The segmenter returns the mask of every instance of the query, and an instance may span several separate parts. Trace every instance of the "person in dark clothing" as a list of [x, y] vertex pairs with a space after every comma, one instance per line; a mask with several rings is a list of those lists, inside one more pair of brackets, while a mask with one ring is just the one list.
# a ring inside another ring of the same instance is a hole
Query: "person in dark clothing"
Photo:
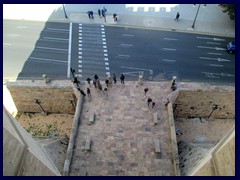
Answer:
[[108, 96], [107, 91], [108, 90], [105, 86], [104, 91], [104, 93], [107, 97]]
[[113, 74], [113, 80], [115, 85], [117, 81], [116, 79], [116, 75], [114, 74]]
[[86, 93], [85, 95], [85, 92], [78, 87], [77, 89], [79, 90], [81, 94], [85, 97]]
[[180, 16], [179, 12], [177, 12], [175, 20], [178, 21]]
[[98, 9], [98, 14], [100, 18], [101, 16], [101, 11], [102, 10]]
[[103, 17], [105, 17], [105, 10], [103, 8], [101, 12]]
[[92, 79], [88, 78], [86, 80], [91, 87], [91, 80]]
[[149, 96], [147, 101], [148, 105], [149, 106], [152, 101], [152, 100]]
[[154, 108], [155, 104], [155, 102], [152, 102], [152, 110]]
[[146, 93], [147, 93], [149, 89], [146, 87], [144, 90], [144, 91], [146, 97]]
[[87, 91], [88, 97], [91, 96], [91, 92], [89, 88], [87, 88]]
[[91, 16], [90, 11], [87, 12], [89, 18], [90, 20]]
[[93, 12], [94, 11], [90, 11], [90, 15], [92, 19], [94, 19]]
[[109, 80], [107, 78], [105, 81], [106, 86], [108, 87], [109, 83]]
[[125, 76], [122, 74], [121, 73], [120, 80], [121, 80], [121, 84], [125, 84], [124, 83]]
[[93, 83], [94, 87], [97, 88], [97, 83], [95, 79], [94, 78]]
[[78, 87], [80, 83], [80, 81], [76, 78], [78, 77], [74, 77], [73, 83], [77, 85]]
[[117, 14], [115, 12], [113, 15], [114, 22], [117, 22]]
[[96, 80], [100, 79], [99, 78], [96, 73], [94, 76], [95, 81]]

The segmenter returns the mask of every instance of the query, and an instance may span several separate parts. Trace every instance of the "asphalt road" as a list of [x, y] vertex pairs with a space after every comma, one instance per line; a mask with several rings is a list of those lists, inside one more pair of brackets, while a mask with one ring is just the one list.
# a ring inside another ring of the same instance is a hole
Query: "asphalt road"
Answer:
[[46, 24], [40, 22], [22, 21], [4, 20], [3, 43], [4, 60], [3, 66], [5, 79], [11, 79], [17, 74], [17, 79], [41, 79], [43, 73], [53, 79], [66, 79], [71, 77], [70, 66], [76, 71], [75, 75], [84, 80], [88, 77], [93, 77], [96, 73], [103, 81], [107, 75], [115, 73], [119, 77], [121, 73], [125, 74], [127, 80], [136, 80], [141, 73], [145, 79], [154, 81], [165, 80], [170, 80], [175, 74], [179, 81], [203, 82], [218, 83], [235, 83], [235, 55], [227, 53], [225, 49], [226, 43], [232, 40], [230, 38], [187, 33], [119, 27], [103, 26], [96, 24], [77, 24], [46, 22]]

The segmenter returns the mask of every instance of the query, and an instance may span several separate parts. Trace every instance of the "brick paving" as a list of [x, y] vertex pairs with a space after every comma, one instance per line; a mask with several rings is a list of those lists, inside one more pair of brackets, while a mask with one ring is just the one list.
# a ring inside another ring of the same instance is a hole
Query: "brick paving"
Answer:
[[[168, 83], [161, 83], [161, 87], [158, 83], [150, 83], [144, 82], [144, 86], [136, 87], [136, 82], [128, 82], [124, 85], [118, 84], [108, 88], [108, 97], [99, 91], [92, 86], [91, 91], [92, 96], [89, 99], [86, 95], [81, 117], [72, 160], [71, 165], [70, 176], [85, 175], [93, 176], [104, 175], [118, 175], [129, 176], [148, 175], [152, 176], [163, 175], [174, 175], [174, 167], [171, 158], [172, 153], [170, 143], [170, 133], [167, 110], [163, 103], [167, 95], [171, 93]], [[150, 88], [147, 96], [151, 97], [156, 104], [153, 109], [147, 106], [147, 97], [144, 96], [144, 87]], [[155, 149], [154, 138], [159, 138], [161, 146], [162, 155], [155, 155]], [[88, 137], [92, 142], [91, 151], [87, 152], [84, 149], [85, 142]], [[158, 125], [154, 126], [152, 115], [154, 111], [159, 113], [159, 121]], [[89, 117], [92, 112], [95, 112], [95, 122], [88, 126]], [[87, 89], [87, 85], [84, 85], [83, 89]]]

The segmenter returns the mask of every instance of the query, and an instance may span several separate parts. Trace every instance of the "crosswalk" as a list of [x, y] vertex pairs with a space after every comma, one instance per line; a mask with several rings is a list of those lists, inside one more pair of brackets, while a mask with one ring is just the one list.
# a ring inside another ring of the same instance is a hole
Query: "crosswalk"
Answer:
[[110, 71], [108, 54], [106, 38], [105, 29], [104, 25], [86, 24], [79, 24], [78, 29], [78, 64], [77, 71], [75, 75], [80, 78], [82, 79], [86, 79], [88, 77], [93, 77], [95, 73], [96, 75], [97, 73], [100, 78], [104, 78], [108, 75], [110, 75]]

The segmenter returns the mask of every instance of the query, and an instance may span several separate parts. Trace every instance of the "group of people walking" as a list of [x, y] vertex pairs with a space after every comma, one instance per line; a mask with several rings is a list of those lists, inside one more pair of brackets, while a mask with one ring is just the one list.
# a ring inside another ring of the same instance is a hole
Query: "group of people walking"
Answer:
[[[104, 17], [105, 19], [107, 10], [104, 6], [102, 9], [98, 9], [98, 16], [101, 17], [99, 18]], [[87, 12], [89, 19], [94, 19], [93, 12], [94, 11], [89, 11]], [[117, 18], [118, 20], [117, 15], [115, 12], [113, 15], [114, 22], [117, 22]]]

